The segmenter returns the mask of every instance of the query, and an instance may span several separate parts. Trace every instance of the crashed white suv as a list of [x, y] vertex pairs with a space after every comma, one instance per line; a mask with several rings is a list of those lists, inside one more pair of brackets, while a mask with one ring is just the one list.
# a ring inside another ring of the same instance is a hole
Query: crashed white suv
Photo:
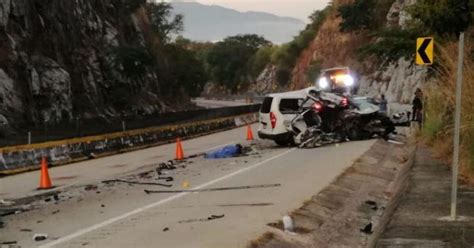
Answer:
[[259, 121], [258, 136], [262, 139], [269, 139], [274, 141], [279, 145], [284, 146], [293, 143], [293, 135], [288, 131], [287, 127], [289, 127], [291, 121], [296, 115], [300, 105], [304, 100], [310, 90], [316, 90], [315, 86], [303, 90], [281, 93], [267, 95], [264, 99], [259, 114]]

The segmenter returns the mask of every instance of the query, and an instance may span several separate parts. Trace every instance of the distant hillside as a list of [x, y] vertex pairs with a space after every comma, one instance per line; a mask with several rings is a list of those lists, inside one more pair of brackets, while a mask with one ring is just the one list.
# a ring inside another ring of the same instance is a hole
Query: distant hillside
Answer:
[[174, 8], [174, 13], [184, 14], [184, 29], [183, 36], [194, 40], [205, 41], [217, 41], [229, 36], [240, 34], [258, 34], [275, 43], [283, 43], [292, 40], [292, 37], [298, 34], [305, 26], [304, 22], [294, 18], [282, 17], [262, 12], [242, 12], [214, 5], [205, 5], [195, 2], [183, 2], [175, 1], [171, 3]]

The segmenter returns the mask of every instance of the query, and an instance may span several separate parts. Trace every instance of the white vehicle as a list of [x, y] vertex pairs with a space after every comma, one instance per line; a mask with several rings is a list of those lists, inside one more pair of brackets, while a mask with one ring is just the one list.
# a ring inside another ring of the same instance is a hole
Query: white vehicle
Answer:
[[306, 99], [307, 93], [311, 90], [316, 90], [315, 86], [302, 90], [282, 93], [270, 94], [265, 97], [262, 104], [259, 114], [259, 121], [258, 136], [262, 139], [269, 139], [274, 141], [279, 145], [285, 146], [294, 142], [293, 138], [293, 134], [288, 130], [292, 119], [296, 116], [301, 103]]

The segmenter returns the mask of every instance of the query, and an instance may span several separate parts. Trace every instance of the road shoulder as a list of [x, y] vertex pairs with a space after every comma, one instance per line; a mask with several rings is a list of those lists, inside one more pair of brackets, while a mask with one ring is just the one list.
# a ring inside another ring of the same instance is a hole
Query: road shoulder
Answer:
[[302, 207], [294, 211], [290, 214], [294, 222], [295, 228], [295, 234], [282, 231], [282, 222], [269, 223], [269, 232], [249, 243], [249, 247], [256, 248], [273, 247], [372, 247], [388, 222], [405, 188], [407, 177], [414, 159], [415, 149], [415, 144], [405, 145], [396, 145], [380, 140], [348, 169], [322, 191], [304, 203]]
[[451, 181], [451, 172], [448, 166], [433, 158], [432, 154], [427, 147], [420, 147], [417, 153], [415, 164], [413, 170], [409, 173], [410, 183], [409, 188], [406, 195], [404, 195], [390, 223], [377, 244], [378, 247], [474, 247], [474, 208], [474, 197], [474, 187], [460, 186], [458, 192], [458, 214], [465, 217], [468, 216], [465, 221], [456, 221], [452, 222], [442, 220], [443, 217], [447, 217], [450, 213]]

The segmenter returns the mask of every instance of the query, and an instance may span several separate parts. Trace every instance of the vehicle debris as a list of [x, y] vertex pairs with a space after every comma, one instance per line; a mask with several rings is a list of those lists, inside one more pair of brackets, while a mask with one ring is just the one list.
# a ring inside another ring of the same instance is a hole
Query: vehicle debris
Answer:
[[84, 188], [84, 190], [89, 191], [97, 190], [98, 188], [98, 186], [96, 185], [86, 185]]
[[142, 185], [154, 185], [166, 187], [172, 187], [172, 185], [159, 183], [146, 182], [130, 181], [119, 179], [116, 179], [112, 180], [106, 180], [101, 182], [105, 184], [112, 183], [116, 183], [114, 182], [123, 183], [131, 184]]
[[34, 234], [33, 239], [35, 241], [42, 241], [47, 239], [48, 237], [48, 235], [46, 234]]
[[373, 210], [377, 210], [378, 209], [377, 205], [378, 204], [374, 201], [369, 200], [364, 203], [370, 206], [371, 206], [372, 211]]
[[370, 223], [366, 225], [363, 229], [360, 229], [360, 231], [366, 234], [372, 234], [373, 232], [372, 227], [373, 229], [373, 225], [371, 221]]
[[201, 222], [209, 221], [222, 218], [226, 216], [223, 214], [221, 215], [212, 215], [206, 218], [192, 219], [179, 221], [177, 222], [181, 224], [184, 223]]
[[0, 202], [1, 205], [8, 206], [14, 205], [15, 203], [16, 202], [12, 201], [1, 199]]
[[175, 179], [172, 177], [158, 177], [157, 180], [165, 180], [167, 182], [173, 181]]
[[180, 190], [156, 190], [158, 191], [150, 190], [144, 190], [146, 194], [155, 193], [173, 193], [194, 192], [203, 192], [218, 191], [235, 190], [248, 189], [263, 188], [278, 187], [282, 185], [280, 184], [264, 184], [262, 185], [256, 185], [242, 186], [230, 187], [214, 188], [200, 189]]
[[22, 207], [18, 207], [4, 208], [0, 208], [0, 216], [6, 216], [14, 214], [18, 214], [25, 211], [28, 211], [28, 208], [24, 206]]
[[164, 232], [171, 230], [167, 227], [166, 226], [163, 230], [163, 232]]
[[286, 216], [283, 216], [282, 220], [285, 233], [286, 232], [288, 232], [293, 233], [294, 231], [294, 226], [293, 219], [288, 215], [284, 215]]
[[10, 245], [17, 244], [17, 241], [2, 241], [0, 244], [5, 245]]

